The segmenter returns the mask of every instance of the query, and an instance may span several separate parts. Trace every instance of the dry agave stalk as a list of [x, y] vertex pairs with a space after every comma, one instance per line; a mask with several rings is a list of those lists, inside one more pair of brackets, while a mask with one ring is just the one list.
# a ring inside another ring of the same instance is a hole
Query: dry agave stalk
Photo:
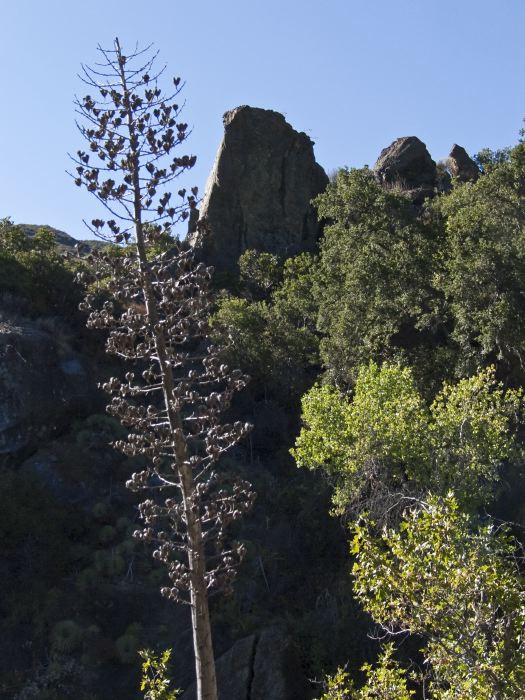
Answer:
[[[248, 378], [239, 370], [231, 370], [221, 361], [220, 350], [208, 342], [208, 318], [213, 302], [209, 287], [212, 271], [202, 264], [194, 265], [192, 252], [175, 245], [170, 253], [160, 255], [148, 265], [159, 319], [153, 328], [149, 322], [144, 301], [144, 280], [135, 254], [94, 253], [98, 276], [109, 280], [107, 288], [113, 299], [94, 309], [95, 296], [89, 295], [80, 307], [89, 312], [88, 327], [109, 329], [106, 351], [139, 366], [139, 371], [126, 373], [124, 381], [114, 377], [102, 385], [113, 397], [107, 410], [131, 430], [127, 439], [114, 442], [115, 446], [129, 456], [143, 455], [148, 466], [133, 475], [126, 484], [130, 490], [156, 494], [139, 505], [145, 527], [135, 532], [136, 538], [157, 545], [152, 555], [167, 566], [172, 586], [161, 588], [164, 595], [179, 602], [191, 602], [191, 568], [189, 560], [193, 545], [189, 531], [193, 519], [200, 524], [205, 565], [204, 576], [207, 591], [230, 590], [236, 567], [245, 552], [242, 544], [226, 545], [226, 527], [250, 508], [255, 496], [248, 482], [220, 474], [215, 467], [221, 456], [238, 442], [250, 429], [251, 425], [241, 422], [221, 423], [221, 415], [229, 406], [234, 393], [244, 387]], [[164, 349], [163, 355], [171, 370], [168, 394], [158, 353], [160, 335]]]
[[112, 50], [99, 49], [102, 59], [95, 68], [83, 67], [82, 79], [94, 94], [75, 101], [82, 120], [77, 126], [88, 144], [88, 151], [77, 151], [73, 177], [77, 185], [86, 187], [111, 214], [110, 220], [94, 219], [88, 227], [98, 236], [116, 243], [132, 243], [126, 248], [92, 253], [97, 277], [106, 279], [109, 299], [97, 308], [95, 296], [88, 296], [82, 307], [90, 312], [88, 326], [109, 329], [107, 351], [136, 365], [123, 381], [113, 377], [103, 386], [114, 396], [107, 410], [130, 428], [128, 439], [115, 444], [127, 454], [144, 456], [147, 466], [128, 480], [128, 487], [149, 494], [139, 508], [145, 527], [136, 536], [155, 545], [153, 555], [167, 566], [171, 584], [161, 589], [168, 598], [189, 603], [191, 608], [198, 700], [217, 700], [217, 690], [207, 595], [212, 591], [230, 590], [236, 566], [245, 551], [241, 544], [228, 544], [225, 528], [251, 506], [255, 497], [248, 482], [219, 475], [217, 460], [244, 436], [251, 426], [242, 423], [222, 424], [221, 415], [228, 407], [234, 392], [242, 388], [247, 378], [238, 370], [230, 371], [221, 361], [218, 349], [208, 341], [208, 319], [212, 303], [210, 285], [211, 269], [195, 263], [191, 253], [169, 237], [173, 222], [184, 220], [196, 205], [197, 188], [178, 190], [182, 202], [173, 206], [167, 186], [195, 163], [195, 156], [172, 157], [172, 151], [187, 138], [187, 125], [180, 121], [180, 109], [175, 101], [181, 89], [180, 79], [174, 79], [175, 92], [166, 97], [157, 85], [164, 69], [154, 72], [155, 57], [148, 49], [125, 56], [117, 39]]

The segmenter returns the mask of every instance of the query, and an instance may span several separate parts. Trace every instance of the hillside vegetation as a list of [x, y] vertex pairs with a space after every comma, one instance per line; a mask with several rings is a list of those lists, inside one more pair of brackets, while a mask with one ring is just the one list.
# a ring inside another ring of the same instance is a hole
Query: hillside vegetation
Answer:
[[[251, 375], [250, 385], [233, 402], [231, 417], [254, 423], [252, 436], [224, 458], [226, 471], [249, 478], [258, 494], [256, 506], [237, 531], [248, 552], [232, 596], [211, 604], [217, 657], [238, 640], [272, 626], [287, 640], [302, 679], [321, 679], [300, 697], [347, 698], [516, 700], [525, 695], [525, 588], [522, 553], [524, 539], [523, 398], [525, 376], [525, 143], [502, 152], [482, 151], [477, 160], [482, 173], [475, 182], [456, 179], [433, 198], [416, 205], [399, 186], [382, 186], [371, 169], [341, 169], [314, 203], [324, 231], [317, 251], [283, 259], [271, 253], [248, 249], [238, 261], [238, 274], [218, 279], [211, 332], [227, 363]], [[0, 336], [0, 356], [8, 366], [11, 337], [38, 332], [65, 364], [78, 356], [89, 365], [93, 396], [60, 421], [40, 426], [36, 439], [0, 454], [0, 533], [4, 554], [0, 575], [3, 584], [0, 698], [52, 700], [139, 697], [140, 648], [173, 649], [175, 684], [185, 688], [191, 680], [187, 611], [165, 603], [158, 594], [165, 572], [151, 559], [146, 545], [131, 539], [137, 514], [136, 498], [123, 485], [138, 463], [109, 447], [125, 430], [105, 410], [95, 385], [123, 368], [102, 354], [101, 336], [87, 332], [78, 304], [87, 291], [104, 299], [106, 281], [86, 289], [92, 256], [65, 253], [49, 229], [32, 234], [6, 219], [0, 224]]]

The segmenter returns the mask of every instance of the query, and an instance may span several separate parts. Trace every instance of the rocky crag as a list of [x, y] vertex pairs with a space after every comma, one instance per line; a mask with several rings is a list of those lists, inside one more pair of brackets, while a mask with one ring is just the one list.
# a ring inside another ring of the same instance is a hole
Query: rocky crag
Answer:
[[[248, 248], [273, 253], [284, 258], [306, 251], [314, 251], [322, 232], [310, 201], [327, 187], [329, 177], [315, 159], [312, 142], [306, 134], [295, 131], [282, 115], [274, 111], [245, 106], [241, 106], [225, 113], [223, 117], [225, 132], [207, 183], [200, 212], [193, 214], [190, 220], [188, 240], [199, 256], [219, 272], [236, 272], [238, 257]], [[425, 144], [415, 136], [399, 137], [382, 151], [373, 169], [382, 187], [401, 190], [417, 205], [442, 190], [450, 188], [451, 176], [462, 182], [477, 180], [481, 172], [463, 148], [455, 143], [444, 165], [446, 169], [441, 175]]]
[[225, 131], [206, 188], [199, 219], [189, 237], [191, 243], [207, 263], [214, 265], [217, 271], [235, 271], [239, 255], [251, 248], [288, 257], [306, 250], [314, 250], [321, 231], [311, 204], [312, 199], [326, 188], [328, 178], [322, 167], [315, 160], [312, 141], [306, 134], [295, 131], [278, 112], [241, 105], [223, 116]]
[[446, 169], [443, 177], [439, 178], [438, 168], [423, 142], [415, 136], [399, 137], [389, 146], [383, 149], [374, 167], [374, 171], [380, 184], [387, 189], [396, 189], [403, 192], [417, 205], [422, 204], [426, 198], [432, 198], [439, 192], [450, 188], [451, 177], [455, 177], [460, 182], [475, 181], [481, 174], [476, 164], [469, 156], [463, 147], [454, 144], [445, 163]]
[[448, 170], [452, 176], [457, 178], [461, 182], [475, 181], [480, 177], [481, 173], [477, 165], [470, 157], [464, 148], [456, 144], [454, 144], [449, 154], [447, 161]]

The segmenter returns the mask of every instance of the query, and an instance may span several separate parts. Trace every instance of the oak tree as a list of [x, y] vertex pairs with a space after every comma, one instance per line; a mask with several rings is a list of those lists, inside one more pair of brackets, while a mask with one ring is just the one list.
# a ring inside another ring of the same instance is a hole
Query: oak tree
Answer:
[[428, 672], [430, 695], [435, 700], [448, 700], [452, 698], [473, 698], [477, 700], [512, 700], [525, 694], [525, 646], [523, 636], [525, 620], [525, 593], [522, 576], [522, 558], [519, 544], [510, 534], [509, 529], [489, 521], [480, 525], [460, 510], [455, 499], [449, 495], [443, 498], [431, 497], [425, 501], [412, 500], [405, 511], [399, 529], [386, 528], [378, 535], [366, 518], [357, 528], [352, 548], [356, 558], [353, 570], [356, 594], [374, 620], [389, 637], [416, 633], [426, 642], [422, 651]]

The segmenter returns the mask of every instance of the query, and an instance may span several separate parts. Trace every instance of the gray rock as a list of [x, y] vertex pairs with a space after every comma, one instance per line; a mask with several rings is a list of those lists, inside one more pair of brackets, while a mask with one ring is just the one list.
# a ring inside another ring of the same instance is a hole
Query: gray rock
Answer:
[[208, 180], [196, 232], [189, 233], [189, 241], [203, 260], [220, 271], [235, 271], [239, 257], [244, 251], [251, 248], [285, 257], [314, 249], [321, 231], [315, 213], [310, 203], [311, 199], [324, 190], [328, 182], [325, 172], [315, 161], [312, 142], [306, 134], [297, 132], [287, 123], [282, 115], [274, 111], [242, 106], [226, 113], [223, 118], [225, 133]]
[[481, 173], [477, 165], [470, 157], [464, 148], [454, 143], [447, 160], [448, 168], [452, 176], [457, 178], [460, 182], [475, 181], [478, 179]]
[[[216, 661], [216, 668], [219, 700], [304, 700], [309, 697], [308, 686], [290, 641], [285, 632], [279, 628], [269, 628], [256, 635], [252, 635], [238, 641]], [[181, 700], [196, 700], [195, 683], [182, 695]]]
[[261, 632], [255, 652], [253, 680], [249, 700], [304, 700], [309, 697], [307, 683], [290, 640], [283, 631], [278, 628], [270, 628]]
[[88, 368], [83, 358], [59, 345], [51, 332], [38, 327], [37, 323], [26, 320], [13, 322], [3, 319], [0, 323], [0, 457], [37, 448], [45, 437], [69, 423], [71, 419], [89, 411], [95, 400], [95, 385], [88, 380]]
[[416, 204], [421, 204], [426, 197], [434, 195], [437, 187], [437, 173], [436, 164], [430, 155], [424, 143], [415, 136], [397, 138], [393, 143], [382, 151], [374, 167], [374, 171], [381, 185], [390, 188], [397, 188], [407, 193]]
[[197, 224], [200, 214], [199, 209], [195, 208], [190, 210], [189, 214], [188, 223], [188, 236], [196, 233], [197, 229]]
[[68, 482], [62, 478], [60, 471], [57, 458], [47, 446], [46, 448], [39, 450], [19, 466], [19, 471], [21, 475], [32, 477], [36, 477], [42, 487], [43, 486], [48, 494], [52, 495], [56, 502], [66, 504], [67, 506], [85, 504], [88, 500], [90, 495], [83, 482]]

